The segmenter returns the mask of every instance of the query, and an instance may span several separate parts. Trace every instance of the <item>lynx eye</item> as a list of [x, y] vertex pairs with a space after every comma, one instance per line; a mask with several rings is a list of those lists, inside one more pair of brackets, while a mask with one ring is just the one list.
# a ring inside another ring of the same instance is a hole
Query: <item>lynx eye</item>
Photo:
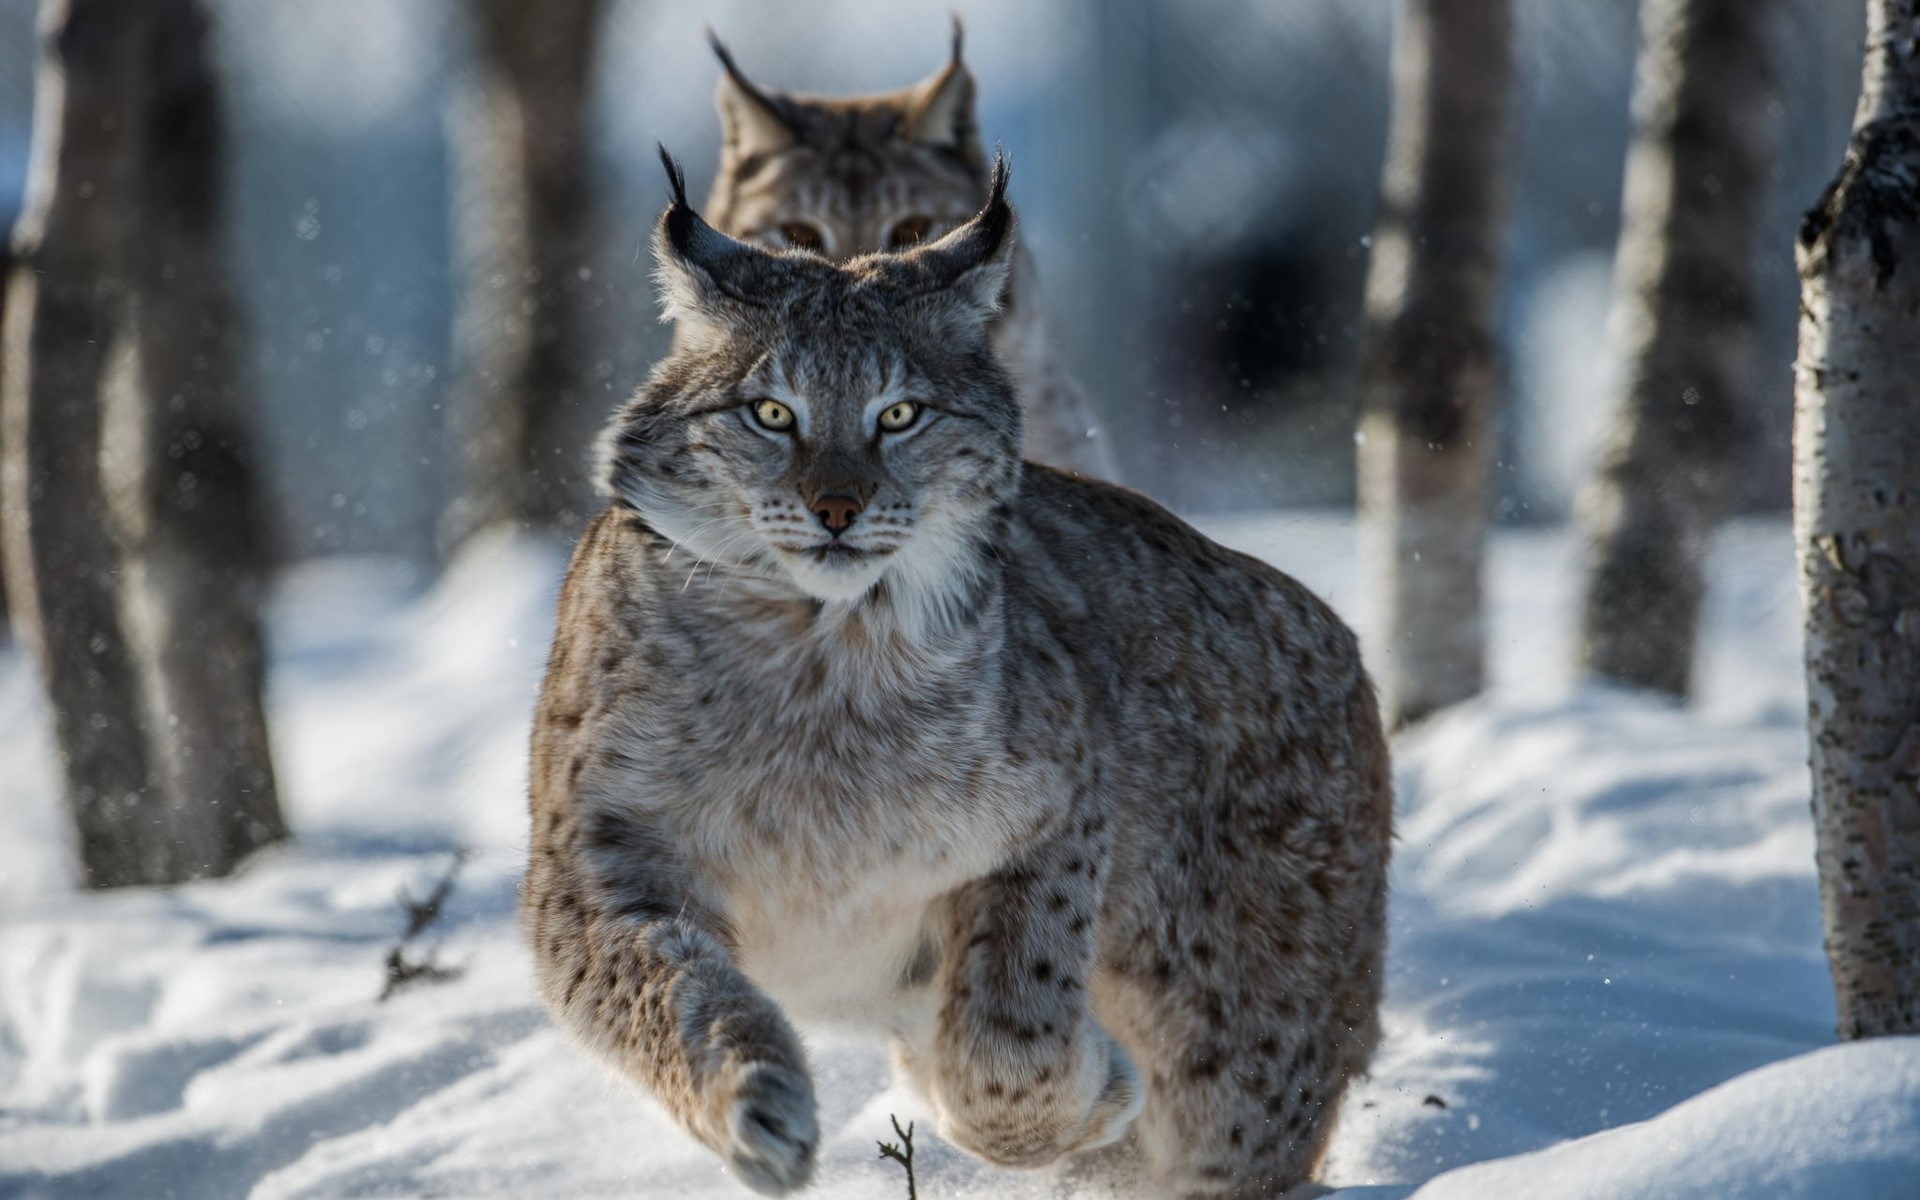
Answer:
[[792, 428], [795, 422], [794, 413], [789, 407], [775, 400], [763, 399], [754, 404], [752, 410], [756, 421], [763, 427], [772, 431], [786, 431]]
[[879, 415], [878, 422], [880, 429], [886, 432], [900, 432], [912, 426], [922, 410], [919, 405], [910, 401], [903, 401], [887, 407]]
[[805, 222], [794, 221], [785, 223], [779, 226], [779, 233], [789, 247], [817, 253], [823, 249], [824, 237], [820, 229], [813, 225]]
[[931, 221], [929, 217], [916, 215], [903, 219], [895, 224], [890, 232], [888, 240], [888, 248], [892, 250], [901, 250], [917, 244], [926, 238], [931, 228]]

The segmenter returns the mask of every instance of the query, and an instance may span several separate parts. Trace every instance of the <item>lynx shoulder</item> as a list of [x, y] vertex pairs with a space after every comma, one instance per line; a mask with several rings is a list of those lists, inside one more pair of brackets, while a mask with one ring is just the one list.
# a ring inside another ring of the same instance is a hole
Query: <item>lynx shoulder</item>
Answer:
[[[723, 131], [722, 154], [707, 213], [720, 232], [774, 248], [798, 248], [844, 261], [870, 252], [898, 252], [938, 238], [971, 218], [986, 195], [989, 178], [976, 115], [976, 83], [962, 56], [962, 37], [956, 20], [950, 61], [935, 75], [899, 91], [857, 97], [821, 98], [762, 89], [748, 79], [717, 39], [712, 44], [724, 67], [716, 98]], [[1029, 454], [1038, 461], [1108, 480], [1117, 478], [1110, 440], [1099, 427], [1092, 408], [1060, 362], [1046, 329], [1035, 274], [1029, 257], [1016, 249], [1000, 313], [993, 319], [993, 345], [1027, 413]]]
[[791, 1020], [841, 1023], [889, 1040], [898, 1072], [926, 1096], [945, 1139], [1009, 1168], [1069, 1161], [1154, 1196], [1276, 1196], [1312, 1174], [1349, 1080], [1364, 1070], [1377, 1034], [1391, 814], [1387, 748], [1353, 636], [1327, 607], [1286, 575], [1215, 545], [1140, 495], [1022, 461], [1022, 411], [990, 338], [1016, 234], [1000, 168], [980, 213], [934, 242], [846, 262], [740, 243], [701, 222], [679, 190], [656, 235], [668, 310], [682, 326], [678, 347], [613, 423], [603, 445], [609, 507], [584, 535], [569, 571], [533, 735], [532, 836], [522, 907], [546, 1003], [579, 1040], [650, 1091], [749, 1186], [777, 1195], [808, 1181], [819, 1141], [812, 1077]]

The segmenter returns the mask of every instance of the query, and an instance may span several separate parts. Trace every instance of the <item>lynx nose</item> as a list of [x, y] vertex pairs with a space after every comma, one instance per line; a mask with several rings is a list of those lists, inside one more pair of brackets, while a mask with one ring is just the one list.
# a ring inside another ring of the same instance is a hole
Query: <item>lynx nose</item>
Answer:
[[818, 496], [808, 507], [821, 519], [824, 526], [836, 537], [850, 528], [856, 514], [863, 510], [863, 504], [855, 497], [843, 493]]

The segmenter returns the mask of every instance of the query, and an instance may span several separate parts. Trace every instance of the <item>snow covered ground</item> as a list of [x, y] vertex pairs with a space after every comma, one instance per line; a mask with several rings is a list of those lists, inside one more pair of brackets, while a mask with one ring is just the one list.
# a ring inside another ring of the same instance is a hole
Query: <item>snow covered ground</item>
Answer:
[[[357, 1197], [607, 1197], [703, 1200], [747, 1195], [652, 1105], [573, 1052], [531, 1002], [512, 902], [522, 852], [525, 726], [545, 647], [560, 553], [545, 546], [506, 541], [483, 547], [424, 593], [403, 566], [362, 559], [305, 566], [286, 583], [275, 617], [274, 713], [287, 805], [302, 837], [235, 880], [146, 893], [75, 895], [62, 853], [43, 714], [22, 656], [0, 649], [0, 1197], [310, 1198]], [[1783, 524], [1736, 525], [1718, 549], [1703, 659], [1703, 702], [1693, 710], [1565, 683], [1572, 551], [1551, 531], [1502, 534], [1491, 580], [1496, 689], [1398, 744], [1401, 810], [1386, 1045], [1350, 1100], [1325, 1174], [1344, 1200], [1479, 1197], [1900, 1197], [1920, 1196], [1920, 1039], [1835, 1047], [1812, 869], [1791, 548]], [[890, 1116], [925, 1119], [888, 1081], [879, 1049], [821, 1034], [813, 1042], [828, 1138], [817, 1193], [860, 1200], [898, 1200], [899, 1168], [874, 1156]], [[1299, 574], [1356, 620], [1365, 620], [1347, 522], [1289, 515], [1204, 522], [1210, 532]], [[406, 921], [395, 894], [427, 895], [459, 847], [469, 850], [441, 917], [407, 953], [464, 972], [452, 982], [417, 982], [381, 1003], [387, 954]], [[922, 1133], [919, 1188], [928, 1200], [1051, 1196], [1053, 1180], [985, 1170]]]

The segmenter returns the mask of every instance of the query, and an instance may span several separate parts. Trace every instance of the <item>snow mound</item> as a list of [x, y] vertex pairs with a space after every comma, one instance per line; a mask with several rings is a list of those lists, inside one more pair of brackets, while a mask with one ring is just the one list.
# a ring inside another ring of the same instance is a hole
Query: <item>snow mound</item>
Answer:
[[1371, 1077], [1354, 1091], [1330, 1156], [1329, 1175], [1351, 1182], [1413, 1181], [1470, 1162], [1529, 1151], [1646, 1117], [1743, 1072], [1832, 1042], [1832, 990], [1821, 948], [1803, 735], [1786, 725], [1714, 724], [1658, 699], [1595, 688], [1555, 701], [1486, 697], [1436, 717], [1396, 745], [1400, 836], [1395, 862], [1385, 1042]]
[[1920, 1037], [1835, 1046], [1756, 1070], [1706, 1092], [1649, 1121], [1579, 1139], [1535, 1153], [1464, 1168], [1439, 1177], [1412, 1193], [1413, 1200], [1483, 1200], [1487, 1197], [1553, 1196], [1560, 1200], [1727, 1200], [1732, 1197], [1772, 1200], [1910, 1200], [1920, 1188]]

